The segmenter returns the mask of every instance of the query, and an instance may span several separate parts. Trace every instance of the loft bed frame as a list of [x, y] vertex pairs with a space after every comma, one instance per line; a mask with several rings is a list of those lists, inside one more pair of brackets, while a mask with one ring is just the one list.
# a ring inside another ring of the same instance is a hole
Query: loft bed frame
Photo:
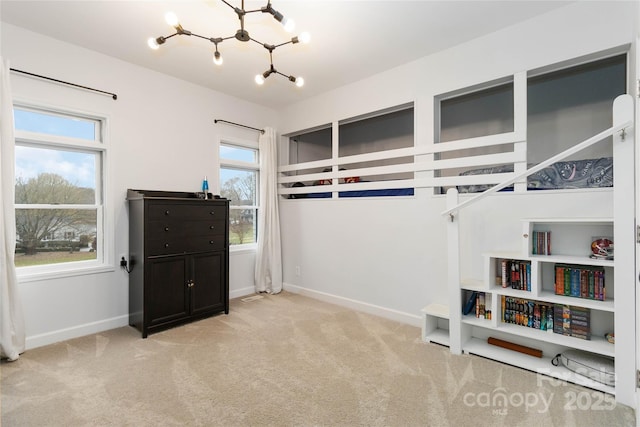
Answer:
[[[588, 159], [581, 161], [589, 164], [589, 169], [596, 169], [593, 179], [585, 179], [579, 183], [572, 179], [547, 179], [555, 174], [566, 157], [553, 156], [554, 160], [541, 163], [533, 167], [530, 175], [523, 175], [527, 168], [526, 106], [517, 102], [514, 107], [514, 131], [506, 133], [424, 145], [419, 141], [412, 147], [395, 149], [280, 166], [278, 170], [278, 192], [285, 199], [338, 199], [350, 197], [397, 196], [411, 196], [419, 188], [447, 189], [454, 186], [464, 193], [470, 190], [483, 190], [507, 180], [513, 181], [501, 190], [513, 185], [513, 192], [525, 192], [529, 190], [546, 190], [550, 189], [612, 187], [610, 159]], [[511, 151], [438, 160], [439, 154], [463, 150], [484, 149], [508, 145], [512, 147]], [[527, 76], [526, 71], [513, 75], [514, 92], [526, 100]], [[382, 166], [360, 167], [363, 163], [402, 158], [411, 159], [402, 163]], [[451, 170], [464, 172], [455, 176], [443, 176]], [[535, 172], [539, 175], [534, 185], [526, 176], [534, 176]], [[405, 179], [394, 179], [400, 174], [413, 177]], [[508, 169], [496, 168], [496, 165], [507, 165]], [[603, 166], [592, 168], [598, 161]], [[572, 167], [581, 167], [574, 160]]]
[[[491, 194], [508, 187], [543, 169], [609, 137], [613, 137], [614, 178], [613, 211], [614, 234], [613, 238], [616, 246], [614, 284], [616, 292], [614, 318], [616, 340], [615, 351], [616, 382], [615, 389], [616, 400], [621, 403], [636, 408], [636, 359], [637, 345], [636, 340], [635, 249], [635, 191], [634, 178], [635, 159], [634, 100], [630, 95], [622, 95], [615, 99], [613, 106], [613, 126], [606, 130], [566, 150], [531, 168], [516, 174], [482, 192], [460, 202], [457, 188], [450, 188], [447, 193], [447, 209], [441, 213], [447, 219], [447, 231], [448, 247], [447, 251], [448, 271], [449, 308], [444, 315], [449, 317], [449, 332], [448, 341], [451, 353], [474, 352], [464, 349], [461, 315], [462, 311], [460, 265], [460, 225], [464, 209], [484, 199]], [[517, 364], [526, 369], [534, 369], [530, 366]]]

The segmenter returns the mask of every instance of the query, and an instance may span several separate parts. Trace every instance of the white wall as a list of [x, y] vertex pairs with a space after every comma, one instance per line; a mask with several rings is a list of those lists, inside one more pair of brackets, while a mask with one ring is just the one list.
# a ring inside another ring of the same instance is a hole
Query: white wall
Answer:
[[[275, 111], [256, 105], [90, 51], [3, 23], [1, 28], [2, 56], [10, 61], [11, 67], [117, 93], [119, 99], [115, 101], [109, 97], [14, 74], [11, 79], [15, 99], [106, 115], [109, 121], [108, 160], [110, 179], [106, 186], [111, 209], [108, 213], [113, 224], [113, 247], [108, 255], [117, 260], [128, 251], [128, 213], [125, 199], [127, 188], [185, 191], [199, 190], [203, 175], [208, 175], [211, 190], [215, 192], [218, 188], [216, 141], [222, 137], [257, 140], [258, 134], [252, 131], [212, 122], [217, 118], [243, 123], [249, 116], [253, 126], [275, 126], [277, 117]], [[115, 267], [107, 272], [48, 280], [22, 281], [20, 287], [25, 315], [28, 348], [72, 337], [128, 324], [128, 278], [124, 271]], [[235, 297], [253, 292], [254, 251], [232, 253], [230, 259], [230, 296]]]
[[[281, 204], [285, 288], [417, 324], [420, 308], [431, 302], [447, 303], [445, 219], [439, 215], [445, 207], [444, 197], [421, 191], [417, 197], [380, 200], [283, 200]], [[434, 96], [443, 93], [612, 48], [618, 48], [635, 40], [635, 2], [578, 2], [559, 10], [402, 66], [287, 108], [281, 114], [281, 129], [284, 134], [414, 101], [416, 112], [416, 145], [432, 144], [434, 131], [433, 114]], [[461, 223], [463, 265], [462, 277], [482, 278], [482, 250], [519, 249], [521, 231], [520, 218], [546, 216], [611, 216], [611, 190], [590, 192], [541, 193], [519, 196], [498, 194], [463, 212]]]

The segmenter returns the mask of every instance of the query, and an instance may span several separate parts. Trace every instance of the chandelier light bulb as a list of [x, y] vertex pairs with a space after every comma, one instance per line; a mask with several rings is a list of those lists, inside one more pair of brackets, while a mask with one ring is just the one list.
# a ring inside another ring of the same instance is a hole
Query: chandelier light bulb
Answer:
[[293, 32], [295, 28], [295, 22], [293, 19], [285, 18], [287, 17], [283, 18], [281, 23], [282, 23], [283, 26], [285, 31], [289, 33]]
[[165, 20], [169, 26], [176, 27], [179, 23], [177, 15], [173, 12], [167, 12], [165, 15]]
[[150, 38], [149, 38], [147, 43], [150, 48], [154, 50], [155, 50], [159, 49], [159, 45], [156, 40], [156, 39], [152, 37]]
[[299, 87], [305, 86], [304, 85], [304, 78], [300, 77], [297, 77], [295, 81], [296, 86]]
[[256, 84], [261, 85], [263, 85], [265, 81], [265, 79], [262, 74], [258, 74], [255, 76], [255, 80]]
[[223, 59], [218, 51], [217, 50], [214, 54], [213, 60], [214, 64], [218, 65], [222, 65], [223, 61]]
[[306, 32], [302, 32], [298, 37], [299, 41], [305, 44], [307, 44], [309, 43], [311, 38], [310, 33], [305, 31]]

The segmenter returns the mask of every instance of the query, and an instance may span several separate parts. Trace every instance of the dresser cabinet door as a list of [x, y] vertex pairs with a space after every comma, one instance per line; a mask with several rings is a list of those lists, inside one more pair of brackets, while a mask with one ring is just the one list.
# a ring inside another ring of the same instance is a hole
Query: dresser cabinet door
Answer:
[[149, 260], [146, 267], [148, 275], [145, 281], [145, 306], [146, 325], [153, 326], [185, 319], [189, 316], [189, 288], [187, 283], [188, 277], [188, 257], [182, 256], [174, 256]]
[[191, 301], [192, 313], [194, 316], [208, 312], [217, 312], [225, 308], [225, 296], [226, 288], [225, 284], [226, 272], [226, 252], [212, 252], [192, 255], [192, 271], [193, 285], [191, 288]]

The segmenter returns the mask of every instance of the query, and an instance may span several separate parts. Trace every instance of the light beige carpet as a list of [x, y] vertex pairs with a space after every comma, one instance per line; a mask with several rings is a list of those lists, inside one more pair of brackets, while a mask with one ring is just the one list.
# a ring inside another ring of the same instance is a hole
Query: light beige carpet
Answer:
[[420, 342], [420, 329], [286, 292], [249, 301], [233, 300], [229, 316], [221, 315], [143, 338], [134, 328], [125, 327], [28, 351], [16, 362], [1, 364], [1, 396], [2, 426], [348, 426], [525, 426], [544, 425], [567, 426], [635, 426], [635, 415], [630, 408], [612, 403], [610, 397], [591, 390], [538, 378], [536, 374], [474, 356], [449, 354], [448, 348]]

